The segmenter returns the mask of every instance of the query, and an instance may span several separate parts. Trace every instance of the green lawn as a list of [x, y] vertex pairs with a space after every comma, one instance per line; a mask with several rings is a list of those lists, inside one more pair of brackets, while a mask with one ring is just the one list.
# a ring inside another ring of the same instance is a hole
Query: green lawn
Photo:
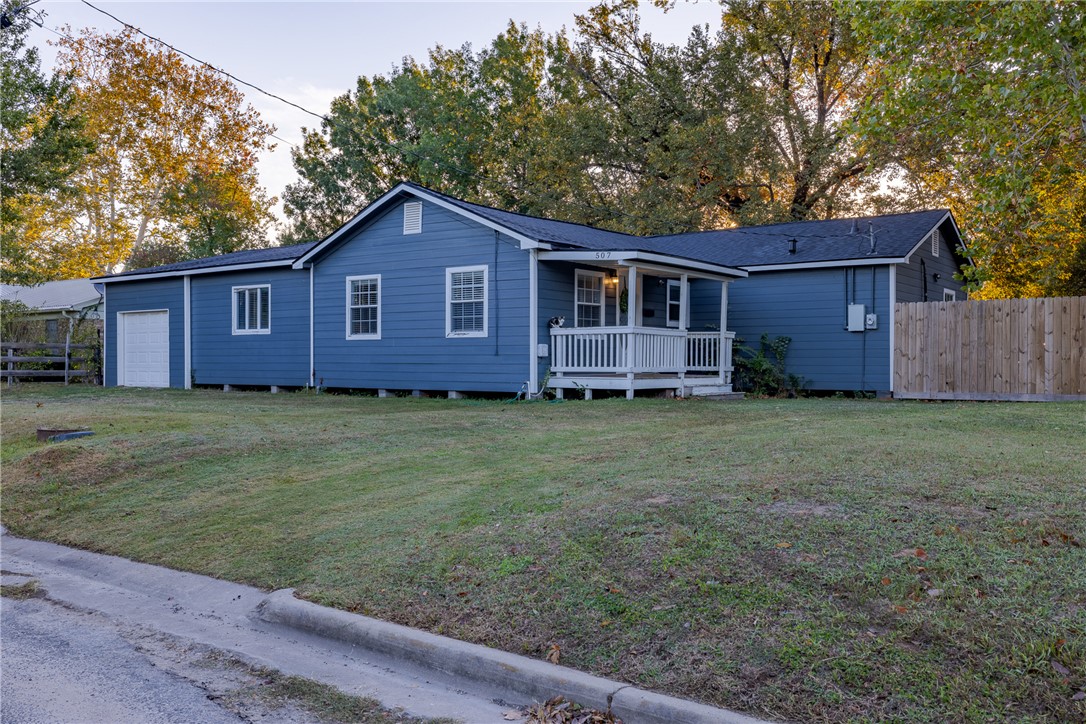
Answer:
[[[732, 402], [645, 400], [518, 404], [293, 394], [105, 390], [28, 387], [3, 394], [2, 521], [17, 535], [42, 538], [271, 588], [292, 586], [314, 601], [541, 658], [557, 644], [562, 664], [770, 718], [801, 721], [1083, 721], [1086, 715], [1086, 524], [1086, 404], [935, 404], [838, 400], [759, 400]], [[94, 428], [97, 436], [50, 446], [36, 443], [35, 427]]]

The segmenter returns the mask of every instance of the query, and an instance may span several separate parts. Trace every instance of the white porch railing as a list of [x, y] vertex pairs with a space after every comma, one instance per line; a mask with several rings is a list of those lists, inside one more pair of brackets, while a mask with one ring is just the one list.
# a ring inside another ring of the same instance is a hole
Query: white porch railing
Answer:
[[[724, 370], [730, 373], [732, 332], [691, 332], [673, 329], [637, 327], [596, 327], [571, 329], [555, 328], [551, 330], [552, 348], [551, 371], [558, 374], [569, 373], [684, 373], [690, 371], [708, 372]], [[722, 355], [721, 338], [727, 339]]]

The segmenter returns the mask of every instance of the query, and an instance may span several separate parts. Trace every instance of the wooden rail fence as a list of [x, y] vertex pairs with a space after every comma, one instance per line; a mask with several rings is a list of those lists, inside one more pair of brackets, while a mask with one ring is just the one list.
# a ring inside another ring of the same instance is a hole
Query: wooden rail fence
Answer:
[[6, 379], [9, 387], [17, 378], [41, 381], [62, 381], [66, 384], [77, 379], [97, 384], [101, 366], [98, 346], [89, 344], [62, 344], [18, 343], [2, 342], [0, 346], [0, 379]]
[[1086, 400], [1086, 297], [1049, 298], [895, 304], [894, 397], [928, 399], [1048, 401], [1057, 400]]

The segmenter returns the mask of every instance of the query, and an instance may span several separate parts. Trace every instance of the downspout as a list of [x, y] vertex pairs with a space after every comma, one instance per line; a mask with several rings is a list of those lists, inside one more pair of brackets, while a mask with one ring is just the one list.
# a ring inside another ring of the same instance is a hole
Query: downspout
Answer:
[[529, 343], [530, 350], [529, 363], [529, 383], [528, 390], [530, 395], [541, 392], [538, 388], [539, 383], [538, 366], [538, 338], [539, 332], [538, 321], [538, 252], [537, 248], [530, 248], [529, 253]]

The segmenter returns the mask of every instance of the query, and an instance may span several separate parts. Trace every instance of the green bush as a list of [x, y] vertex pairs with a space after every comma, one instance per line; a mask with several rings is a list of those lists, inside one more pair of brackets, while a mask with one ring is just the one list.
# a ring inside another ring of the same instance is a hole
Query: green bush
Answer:
[[758, 350], [743, 344], [743, 340], [738, 338], [734, 339], [734, 383], [735, 389], [758, 396], [780, 396], [795, 397], [803, 390], [805, 383], [802, 377], [787, 372], [785, 368], [785, 358], [792, 338], [785, 336], [770, 338], [768, 333], [763, 333], [760, 339], [760, 344]]

